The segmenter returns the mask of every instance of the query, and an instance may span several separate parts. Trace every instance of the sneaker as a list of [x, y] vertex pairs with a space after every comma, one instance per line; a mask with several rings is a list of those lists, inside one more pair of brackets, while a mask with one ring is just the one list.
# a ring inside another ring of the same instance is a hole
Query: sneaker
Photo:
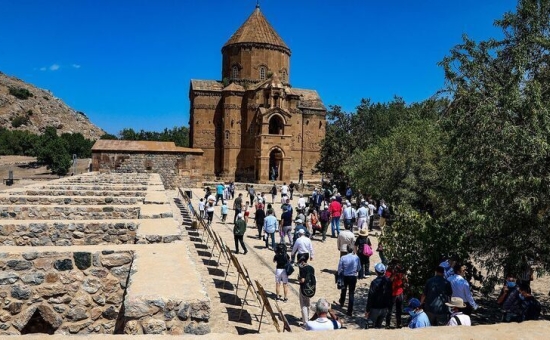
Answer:
[[282, 299], [283, 302], [287, 302], [288, 300], [288, 298], [286, 297]]
[[246, 249], [243, 254], [244, 255], [246, 255], [248, 252]]

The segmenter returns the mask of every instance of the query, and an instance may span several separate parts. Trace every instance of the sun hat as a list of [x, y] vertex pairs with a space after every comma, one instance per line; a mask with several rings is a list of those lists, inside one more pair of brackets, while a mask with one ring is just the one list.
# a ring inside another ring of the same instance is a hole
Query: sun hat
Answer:
[[379, 263], [375, 265], [375, 270], [377, 273], [384, 274], [386, 271], [386, 267], [383, 263]]
[[421, 306], [421, 302], [417, 299], [415, 298], [413, 298], [409, 301], [408, 308], [403, 309], [407, 312], [412, 311], [420, 307]]
[[361, 229], [359, 232], [359, 236], [368, 236], [368, 230], [366, 229]]
[[466, 304], [464, 302], [462, 298], [458, 297], [451, 297], [451, 301], [447, 303], [445, 303], [446, 306], [451, 307], [462, 308], [466, 308]]

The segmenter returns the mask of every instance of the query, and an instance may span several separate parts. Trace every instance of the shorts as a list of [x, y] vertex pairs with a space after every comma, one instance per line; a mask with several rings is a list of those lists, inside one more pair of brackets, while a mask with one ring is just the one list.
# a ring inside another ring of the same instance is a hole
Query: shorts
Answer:
[[288, 277], [285, 269], [276, 269], [275, 278], [276, 284], [282, 283], [287, 284], [288, 282]]

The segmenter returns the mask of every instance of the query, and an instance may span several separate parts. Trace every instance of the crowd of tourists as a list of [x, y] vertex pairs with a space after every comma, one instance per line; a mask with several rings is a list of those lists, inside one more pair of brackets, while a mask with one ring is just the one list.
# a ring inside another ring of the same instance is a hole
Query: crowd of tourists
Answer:
[[[405, 291], [408, 285], [407, 270], [397, 258], [387, 262], [381, 242], [374, 251], [369, 235], [375, 226], [382, 229], [391, 221], [390, 209], [383, 200], [376, 202], [372, 198], [354, 194], [351, 188], [347, 188], [343, 197], [334, 185], [314, 190], [307, 200], [301, 192], [295, 208], [291, 203], [297, 186], [292, 182], [278, 187], [274, 184], [270, 190], [271, 202], [267, 202], [264, 192], [255, 192], [253, 185], [247, 185], [245, 198], [241, 192], [235, 198], [235, 185], [217, 184], [215, 196], [208, 188], [199, 203], [199, 213], [211, 224], [214, 207], [221, 201], [221, 219], [225, 223], [229, 208], [226, 201], [233, 198], [235, 253], [239, 253], [241, 247], [244, 255], [248, 252], [243, 237], [248, 225], [250, 207], [255, 207], [253, 219], [258, 239], [263, 241], [266, 249], [274, 251], [276, 300], [288, 302], [289, 278], [297, 265], [300, 290], [299, 299], [302, 318], [301, 326], [308, 330], [328, 330], [341, 328], [344, 324], [334, 313], [326, 299], [322, 298], [317, 301], [313, 318], [309, 316], [310, 300], [315, 294], [316, 287], [315, 270], [309, 263], [315, 255], [312, 241], [316, 236], [325, 243], [330, 224], [330, 237], [335, 238], [340, 258], [336, 275], [337, 288], [340, 292], [338, 304], [343, 310], [347, 299], [347, 316], [353, 315], [357, 282], [373, 274], [377, 275], [369, 286], [365, 312], [366, 328], [391, 328], [391, 319], [395, 314], [395, 327], [421, 328], [435, 326], [471, 326], [470, 315], [479, 308], [472, 295], [470, 284], [465, 275], [467, 268], [454, 256], [443, 260], [434, 268], [434, 276], [427, 281], [421, 296], [411, 297], [405, 302]], [[502, 322], [517, 322], [539, 319], [541, 310], [540, 304], [531, 293], [530, 284], [532, 272], [531, 277], [508, 275], [497, 301], [502, 309]], [[374, 273], [370, 272], [370, 258], [376, 250], [382, 261], [374, 265]], [[274, 204], [280, 204], [281, 215], [277, 216], [273, 208]], [[409, 315], [407, 323], [403, 323], [402, 310]]]

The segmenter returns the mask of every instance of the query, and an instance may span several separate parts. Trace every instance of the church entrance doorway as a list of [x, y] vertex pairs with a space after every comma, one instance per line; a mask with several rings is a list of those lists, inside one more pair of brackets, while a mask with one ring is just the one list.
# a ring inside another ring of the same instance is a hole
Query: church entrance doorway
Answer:
[[270, 152], [269, 159], [269, 178], [273, 181], [278, 180], [283, 177], [282, 176], [283, 154], [281, 150], [276, 148]]

